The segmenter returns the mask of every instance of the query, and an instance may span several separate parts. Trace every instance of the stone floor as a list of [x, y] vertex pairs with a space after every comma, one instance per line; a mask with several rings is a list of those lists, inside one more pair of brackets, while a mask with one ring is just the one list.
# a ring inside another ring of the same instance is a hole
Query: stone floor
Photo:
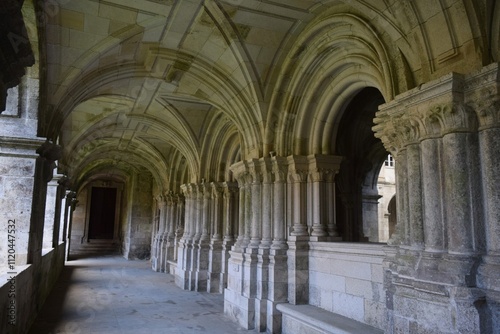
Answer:
[[230, 333], [247, 332], [223, 315], [223, 296], [219, 294], [200, 293], [180, 290], [175, 284], [172, 276], [151, 271], [149, 261], [128, 261], [118, 256], [105, 256], [101, 257], [82, 258], [68, 262], [60, 278], [31, 329], [30, 334], [44, 334], [67, 333], [76, 334], [99, 333], [169, 333], [215, 333], [219, 334]]

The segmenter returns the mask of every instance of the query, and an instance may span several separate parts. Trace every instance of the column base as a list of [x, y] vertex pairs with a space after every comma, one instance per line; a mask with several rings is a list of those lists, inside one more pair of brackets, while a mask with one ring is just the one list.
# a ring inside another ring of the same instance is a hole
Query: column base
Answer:
[[209, 246], [208, 240], [201, 240], [194, 248], [196, 255], [195, 269], [193, 273], [194, 275], [194, 282], [190, 283], [194, 284], [194, 291], [207, 291], [208, 278], [209, 256]]
[[250, 330], [255, 328], [255, 298], [249, 298], [241, 295], [232, 290], [226, 289], [224, 292], [224, 314], [237, 322], [241, 326], [246, 330]]
[[189, 269], [191, 265], [191, 250], [189, 246], [186, 241], [180, 241], [178, 251], [178, 256], [177, 267], [175, 271], [175, 282], [177, 286], [184, 290], [189, 290], [190, 285], [189, 282]]
[[495, 291], [500, 293], [500, 255], [495, 256], [483, 256], [483, 261], [478, 269], [477, 282], [478, 287], [486, 290]]
[[207, 292], [212, 293], [221, 293], [224, 291], [220, 289], [220, 283], [222, 267], [222, 254], [223, 250], [222, 241], [218, 240], [211, 242], [210, 247], [209, 254], [207, 282]]

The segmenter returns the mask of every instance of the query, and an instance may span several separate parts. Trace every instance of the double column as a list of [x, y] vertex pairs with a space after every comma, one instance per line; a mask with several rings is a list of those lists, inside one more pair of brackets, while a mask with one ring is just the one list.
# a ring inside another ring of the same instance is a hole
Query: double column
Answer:
[[240, 188], [238, 237], [230, 253], [228, 287], [225, 292], [225, 313], [235, 318], [244, 328], [262, 331], [280, 332], [281, 328], [281, 314], [276, 308], [277, 304], [287, 302], [298, 304], [308, 301], [308, 241], [338, 240], [338, 233], [335, 225], [334, 198], [334, 184], [333, 179], [338, 170], [341, 158], [321, 155], [281, 157], [272, 156], [264, 158], [242, 161], [230, 167]]
[[164, 272], [171, 273], [173, 272], [173, 266], [175, 266], [175, 259], [177, 244], [175, 239], [177, 227], [181, 224], [181, 211], [183, 207], [183, 200], [182, 196], [176, 193], [170, 192], [165, 195], [166, 202], [165, 209], [165, 225], [161, 239], [161, 255], [160, 262]]
[[234, 244], [235, 219], [237, 210], [236, 191], [235, 184], [215, 182], [187, 183], [181, 186], [185, 197], [185, 225], [183, 229], [178, 229], [174, 234], [178, 239], [181, 232], [183, 232], [179, 242], [178, 252], [176, 252], [177, 258], [176, 283], [184, 289], [189, 290], [215, 292], [221, 292], [227, 281], [227, 265], [229, 248]]
[[[476, 112], [478, 119], [479, 154], [480, 160], [480, 173], [482, 177], [481, 184], [484, 201], [484, 233], [485, 241], [482, 262], [478, 270], [477, 285], [486, 291], [486, 298], [491, 307], [492, 314], [500, 314], [500, 193], [500, 85], [499, 81], [500, 73], [500, 64], [492, 64], [470, 78], [467, 87], [465, 97], [469, 106]], [[499, 325], [498, 321], [492, 325], [497, 329]]]
[[213, 292], [222, 293], [227, 285], [227, 277], [229, 253], [235, 239], [234, 231], [236, 226], [238, 209], [237, 186], [232, 182], [210, 183], [211, 191], [211, 200], [210, 204], [211, 208], [210, 225], [211, 236], [208, 263], [208, 273], [207, 292]]
[[[473, 75], [467, 76], [452, 73], [419, 89], [411, 91], [382, 106], [376, 117], [374, 131], [395, 158], [396, 162], [397, 225], [396, 232], [388, 243], [394, 247], [387, 259], [390, 270], [386, 282], [387, 288], [395, 293], [388, 294], [388, 307], [394, 322], [404, 326], [405, 310], [397, 309], [397, 305], [403, 305], [410, 296], [420, 301], [414, 306], [432, 314], [435, 304], [425, 302], [425, 293], [431, 301], [437, 290], [445, 296], [438, 300], [454, 305], [454, 312], [461, 321], [455, 322], [453, 318], [441, 319], [440, 327], [459, 332], [471, 330], [460, 327], [466, 323], [479, 329], [481, 319], [485, 318], [474, 305], [481, 294], [476, 288], [476, 270], [483, 254], [495, 254], [494, 242], [487, 243], [489, 239], [500, 241], [498, 225], [500, 214], [495, 209], [500, 193], [497, 189], [500, 178], [498, 163], [500, 153], [498, 125], [498, 118], [486, 116], [490, 111], [498, 113], [498, 73], [498, 64]], [[479, 97], [478, 90], [490, 91], [488, 98]], [[430, 326], [413, 319], [420, 327]]]

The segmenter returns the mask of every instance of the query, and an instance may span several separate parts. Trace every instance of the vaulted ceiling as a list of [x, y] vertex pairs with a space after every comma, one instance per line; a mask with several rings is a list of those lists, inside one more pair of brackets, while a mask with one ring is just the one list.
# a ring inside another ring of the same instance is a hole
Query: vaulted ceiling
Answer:
[[[229, 179], [227, 166], [241, 159], [260, 157], [270, 150], [282, 148], [283, 153], [300, 153], [303, 143], [321, 123], [335, 129], [336, 120], [330, 119], [332, 109], [342, 109], [335, 104], [350, 98], [342, 92], [367, 86], [376, 87], [388, 101], [399, 93], [456, 68], [479, 67], [477, 62], [467, 63], [463, 59], [467, 51], [476, 52], [485, 46], [486, 26], [476, 23], [486, 15], [488, 3], [477, 5], [470, 1], [430, 1], [420, 5], [410, 1], [258, 0], [60, 0], [46, 2], [38, 10], [42, 15], [43, 54], [45, 61], [42, 93], [45, 103], [41, 129], [44, 135], [56, 140], [65, 148], [59, 169], [77, 181], [101, 171], [116, 168], [147, 168], [161, 187], [167, 189], [202, 178], [217, 180]], [[304, 150], [328, 151], [330, 129], [327, 135], [318, 135]], [[322, 110], [314, 120], [304, 116], [313, 106]], [[363, 85], [346, 84], [347, 77], [355, 79]]]

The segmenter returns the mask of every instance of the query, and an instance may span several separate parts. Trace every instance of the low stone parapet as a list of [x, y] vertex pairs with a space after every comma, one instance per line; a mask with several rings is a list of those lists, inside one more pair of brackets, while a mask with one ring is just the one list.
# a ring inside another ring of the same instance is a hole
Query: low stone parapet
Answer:
[[282, 314], [282, 334], [292, 333], [313, 334], [343, 334], [354, 333], [377, 334], [383, 334], [382, 330], [376, 328], [334, 313], [330, 312], [314, 306], [307, 305], [278, 304], [277, 308]]

